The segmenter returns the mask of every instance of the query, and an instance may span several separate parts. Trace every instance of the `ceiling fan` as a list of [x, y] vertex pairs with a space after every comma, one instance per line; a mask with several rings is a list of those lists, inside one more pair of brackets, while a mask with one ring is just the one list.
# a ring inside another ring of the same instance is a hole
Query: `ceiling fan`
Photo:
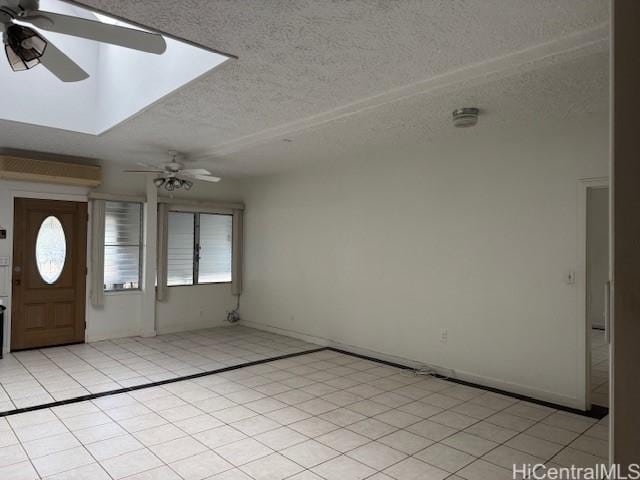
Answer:
[[137, 170], [125, 170], [126, 173], [154, 173], [161, 174], [153, 180], [157, 188], [164, 188], [168, 191], [173, 191], [182, 188], [189, 191], [193, 185], [192, 180], [211, 182], [219, 182], [221, 179], [212, 175], [208, 170], [200, 168], [186, 169], [184, 165], [177, 160], [178, 154], [176, 151], [169, 151], [171, 161], [162, 165], [146, 164], [140, 164], [149, 167], [149, 169]]
[[0, 31], [9, 64], [13, 71], [27, 70], [41, 64], [63, 82], [76, 82], [88, 78], [89, 74], [47, 39], [39, 30], [64, 34], [119, 46], [154, 54], [162, 54], [166, 49], [166, 43], [162, 36], [158, 34], [57, 13], [39, 10], [39, 0], [0, 0]]

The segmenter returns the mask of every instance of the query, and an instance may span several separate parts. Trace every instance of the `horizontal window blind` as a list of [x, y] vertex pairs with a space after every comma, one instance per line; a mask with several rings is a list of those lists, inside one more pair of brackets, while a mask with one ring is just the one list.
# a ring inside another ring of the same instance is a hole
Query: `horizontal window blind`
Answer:
[[231, 273], [232, 249], [232, 215], [206, 214], [200, 214], [199, 231], [200, 235], [199, 242], [199, 246], [198, 283], [231, 282], [232, 277]]
[[142, 223], [142, 205], [138, 203], [107, 201], [105, 205], [104, 276], [104, 287], [106, 291], [133, 289], [140, 289], [141, 265]]
[[194, 278], [194, 250], [195, 242], [194, 238], [195, 228], [195, 214], [191, 213], [174, 212], [170, 212], [168, 216], [168, 237], [167, 248], [168, 252], [167, 271], [167, 285], [171, 286], [184, 285], [192, 285]]
[[226, 214], [215, 214], [171, 211], [168, 215], [167, 228], [167, 285], [172, 286], [232, 282], [232, 266], [233, 216]]

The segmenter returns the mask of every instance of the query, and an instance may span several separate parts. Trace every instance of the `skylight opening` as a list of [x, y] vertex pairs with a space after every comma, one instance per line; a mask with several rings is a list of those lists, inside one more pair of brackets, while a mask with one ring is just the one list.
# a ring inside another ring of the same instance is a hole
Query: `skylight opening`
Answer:
[[[117, 25], [122, 25], [124, 22], [121, 21], [112, 17], [96, 12], [92, 12], [95, 17], [101, 22], [106, 24]], [[138, 28], [134, 26], [129, 24], [128, 24], [125, 25], [132, 28]]]
[[151, 31], [151, 30], [143, 28], [137, 25], [130, 23], [124, 21], [108, 15], [101, 13], [92, 11], [91, 13], [96, 19], [102, 23], [112, 25], [121, 26], [147, 32]]
[[[23, 95], [7, 95], [0, 105], [0, 118], [13, 121], [67, 130], [94, 135], [99, 135], [125, 121], [226, 61], [230, 57], [165, 36], [166, 50], [161, 54], [148, 53], [124, 47], [53, 32], [35, 27], [33, 28], [89, 75], [85, 80], [74, 82], [62, 82], [41, 64], [27, 71], [13, 72], [6, 61], [0, 65], [0, 83], [6, 91], [29, 92], [30, 102], [22, 102]], [[41, 0], [40, 5], [41, 10], [94, 20], [104, 24], [113, 25], [144, 31], [151, 31], [109, 16], [58, 0]]]

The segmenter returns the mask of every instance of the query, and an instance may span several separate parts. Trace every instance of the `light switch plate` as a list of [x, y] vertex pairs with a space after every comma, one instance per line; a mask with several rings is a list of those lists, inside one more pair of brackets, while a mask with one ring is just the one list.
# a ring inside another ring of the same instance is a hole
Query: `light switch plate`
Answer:
[[9, 266], [9, 256], [0, 256], [0, 266]]

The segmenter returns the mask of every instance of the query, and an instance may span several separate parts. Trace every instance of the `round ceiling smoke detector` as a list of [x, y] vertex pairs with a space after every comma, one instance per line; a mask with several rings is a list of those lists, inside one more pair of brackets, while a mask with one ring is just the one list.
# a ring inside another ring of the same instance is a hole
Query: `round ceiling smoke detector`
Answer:
[[470, 127], [476, 125], [478, 119], [479, 109], [472, 107], [468, 107], [464, 108], [455, 109], [452, 114], [452, 118], [454, 126], [459, 128]]

